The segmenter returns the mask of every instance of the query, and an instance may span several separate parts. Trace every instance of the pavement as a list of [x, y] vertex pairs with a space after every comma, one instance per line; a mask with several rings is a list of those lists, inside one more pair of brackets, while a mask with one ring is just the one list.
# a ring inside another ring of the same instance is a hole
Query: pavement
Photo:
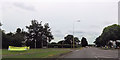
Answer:
[[91, 47], [87, 47], [89, 48], [84, 48], [75, 50], [72, 52], [62, 56], [59, 57], [61, 58], [118, 58], [118, 50], [104, 50], [99, 48]]

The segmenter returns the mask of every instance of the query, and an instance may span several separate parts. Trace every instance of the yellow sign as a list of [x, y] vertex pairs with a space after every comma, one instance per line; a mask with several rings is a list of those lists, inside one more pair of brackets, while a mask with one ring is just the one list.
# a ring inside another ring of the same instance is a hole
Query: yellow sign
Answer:
[[8, 50], [11, 51], [23, 51], [31, 49], [29, 48], [31, 47], [24, 46], [26, 47], [19, 47], [9, 46]]

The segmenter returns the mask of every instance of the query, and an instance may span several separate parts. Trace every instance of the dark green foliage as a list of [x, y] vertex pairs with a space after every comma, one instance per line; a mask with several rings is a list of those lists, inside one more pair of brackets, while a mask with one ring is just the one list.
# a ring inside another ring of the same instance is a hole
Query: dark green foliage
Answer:
[[0, 21], [0, 26], [2, 26], [2, 25]]
[[74, 46], [76, 47], [81, 44], [79, 44], [80, 41], [78, 37], [74, 37], [73, 35], [68, 35], [63, 38], [66, 40], [62, 40], [57, 43], [57, 46], [60, 48], [69, 48], [73, 47], [73, 37], [74, 39]]
[[9, 44], [8, 42], [9, 40], [8, 36], [6, 35], [4, 31], [2, 31], [2, 48], [8, 48]]
[[[52, 48], [71, 48], [71, 45], [69, 44], [49, 44], [49, 46], [47, 47]], [[76, 48], [81, 46], [79, 45], [75, 45]]]
[[56, 42], [52, 42], [51, 44], [58, 44]]
[[17, 28], [16, 33], [21, 33], [21, 29], [19, 28]]
[[59, 44], [64, 44], [64, 40], [62, 40], [57, 43]]
[[[65, 41], [64, 42], [63, 40], [64, 44], [68, 44], [72, 46], [71, 47], [73, 46], [73, 41], [74, 43], [74, 45], [79, 45], [80, 40], [79, 39], [78, 37], [74, 37], [73, 35], [66, 35], [68, 36], [64, 37]], [[74, 42], [73, 40], [74, 38]]]
[[84, 37], [82, 37], [81, 43], [82, 47], [84, 47], [88, 46], [88, 43], [86, 38]]
[[10, 42], [11, 42], [10, 46], [19, 46], [17, 47], [22, 46], [25, 44], [21, 43], [25, 40], [24, 37], [25, 36], [24, 32], [22, 32], [20, 28], [18, 28], [15, 34], [11, 35], [12, 40], [11, 38]]
[[53, 39], [53, 35], [51, 34], [51, 30], [48, 23], [45, 23], [43, 27], [42, 24], [42, 20], [40, 23], [36, 20], [32, 20], [31, 23], [31, 25], [25, 27], [28, 29], [28, 34], [26, 35], [27, 39], [26, 37], [27, 41], [27, 45], [28, 45], [35, 48], [40, 48], [44, 46], [47, 46], [49, 42]]
[[12, 33], [12, 32], [5, 34], [3, 30], [2, 33], [2, 48], [8, 48], [8, 46], [15, 46], [19, 47], [25, 45], [25, 44], [21, 42], [25, 40], [24, 37], [26, 33], [23, 31], [22, 32], [20, 28], [19, 27], [16, 31], [16, 33]]
[[107, 45], [110, 40], [117, 41], [115, 40], [120, 40], [120, 25], [114, 24], [110, 26], [104, 28], [102, 34], [97, 38], [96, 39], [94, 43], [98, 46], [98, 47]]
[[64, 44], [72, 44], [73, 42], [73, 37], [75, 36], [71, 35], [66, 35], [68, 36], [64, 37], [65, 41], [64, 40]]
[[99, 46], [103, 45], [101, 41], [101, 40], [100, 36], [95, 39], [97, 40], [93, 42], [98, 46], [96, 47], [101, 47]]
[[[18, 27], [15, 33], [13, 33], [11, 32], [6, 34], [3, 30], [0, 29], [2, 32], [2, 48], [8, 48], [8, 46], [18, 46], [16, 47], [25, 46], [30, 46], [32, 48], [36, 47], [35, 46], [35, 39], [36, 41], [36, 46], [39, 48], [45, 45], [46, 47], [48, 43], [49, 42], [53, 39], [53, 35], [51, 34], [51, 30], [48, 23], [44, 24], [44, 25], [43, 27], [41, 23], [43, 22], [38, 23], [37, 20], [32, 20], [31, 23], [31, 25], [25, 27], [28, 29], [28, 32], [26, 32], [22, 30], [19, 28]], [[0, 27], [2, 25], [1, 23]]]
[[80, 41], [78, 37], [74, 37], [74, 42], [75, 40], [74, 44], [78, 45]]

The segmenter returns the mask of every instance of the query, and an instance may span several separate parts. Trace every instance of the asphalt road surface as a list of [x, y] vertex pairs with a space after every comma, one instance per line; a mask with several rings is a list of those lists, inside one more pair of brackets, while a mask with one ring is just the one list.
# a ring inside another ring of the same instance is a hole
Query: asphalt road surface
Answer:
[[89, 48], [84, 48], [75, 50], [72, 52], [62, 56], [59, 58], [118, 58], [118, 50], [104, 50], [99, 48], [91, 47]]

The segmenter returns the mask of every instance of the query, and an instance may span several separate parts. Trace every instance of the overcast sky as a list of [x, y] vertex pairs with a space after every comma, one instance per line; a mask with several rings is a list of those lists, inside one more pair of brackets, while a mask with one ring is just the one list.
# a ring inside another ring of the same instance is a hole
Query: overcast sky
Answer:
[[[17, 28], [21, 28], [27, 31], [25, 27], [26, 26], [30, 25], [30, 21], [34, 19], [38, 20], [39, 22], [42, 21], [43, 21], [43, 24], [48, 22], [50, 25], [53, 34], [55, 39], [53, 41], [57, 42], [58, 41], [62, 39], [67, 34], [72, 34], [73, 30], [73, 25], [74, 23], [75, 31], [75, 36], [79, 37], [81, 39], [82, 37], [86, 37], [89, 43], [93, 43], [94, 39], [100, 35], [104, 27], [109, 26], [107, 25], [117, 24], [118, 22], [118, 0], [14, 0], [8, 1], [10, 0], [3, 0], [5, 1], [1, 1], [0, 12], [0, 19], [3, 25], [2, 28], [4, 30], [7, 32], [15, 32]], [[80, 20], [80, 22], [77, 22], [77, 20]]]

